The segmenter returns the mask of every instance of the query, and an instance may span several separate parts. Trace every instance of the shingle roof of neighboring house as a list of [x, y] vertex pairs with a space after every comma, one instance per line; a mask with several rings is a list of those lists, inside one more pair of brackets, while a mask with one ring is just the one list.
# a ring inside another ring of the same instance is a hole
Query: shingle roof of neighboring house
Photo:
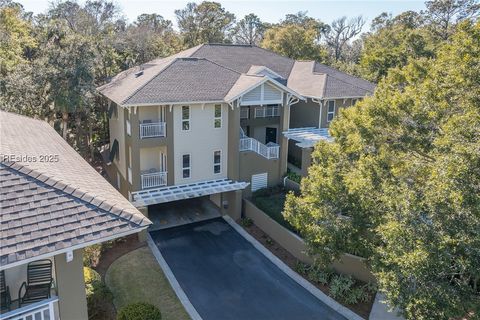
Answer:
[[119, 74], [109, 83], [98, 88], [101, 93], [120, 105], [134, 105], [183, 102], [199, 102], [222, 101], [237, 80], [242, 82], [241, 75], [259, 72], [267, 68], [283, 78], [276, 80], [302, 95], [318, 98], [362, 97], [373, 93], [374, 84], [313, 61], [296, 61], [267, 50], [255, 46], [245, 45], [206, 44], [197, 46], [168, 57], [154, 60], [141, 66], [130, 69]]
[[45, 122], [5, 112], [0, 112], [0, 153], [2, 157], [0, 167], [0, 263], [1, 267], [46, 254], [54, 254], [54, 252], [74, 246], [80, 247], [101, 241], [106, 238], [114, 238], [146, 228], [151, 222], [143, 215], [99, 174], [78, 154]]
[[124, 101], [124, 105], [149, 104], [175, 102], [204, 101], [223, 101], [225, 96], [240, 76], [240, 73], [229, 69], [208, 60], [200, 58], [178, 58], [173, 61], [150, 81]]

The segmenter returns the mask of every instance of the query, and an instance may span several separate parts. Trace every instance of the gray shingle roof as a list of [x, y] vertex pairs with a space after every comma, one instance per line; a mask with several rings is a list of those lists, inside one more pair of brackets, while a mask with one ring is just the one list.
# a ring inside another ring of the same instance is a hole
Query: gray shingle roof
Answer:
[[313, 72], [320, 74], [327, 74], [323, 97], [327, 98], [332, 97], [362, 97], [373, 93], [375, 88], [375, 84], [361, 78], [355, 77], [333, 68], [317, 62], [315, 63]]
[[[292, 83], [292, 89], [305, 96], [313, 96], [320, 98], [362, 97], [373, 93], [375, 85], [367, 81], [347, 74], [335, 69], [313, 61], [307, 62], [296, 61], [267, 50], [255, 46], [245, 45], [205, 44], [188, 49], [169, 57], [156, 59], [144, 65], [127, 70], [119, 74], [109, 83], [98, 88], [101, 93], [119, 105], [134, 105], [164, 103], [222, 101], [236, 80], [240, 80], [240, 74], [247, 74], [253, 70], [261, 70], [263, 66], [280, 75], [284, 79], [275, 79], [284, 85]], [[309, 67], [307, 74], [303, 75], [307, 63]], [[293, 68], [297, 64], [303, 68]], [[315, 84], [310, 82], [315, 78]], [[301, 88], [306, 88], [304, 93]]]
[[148, 104], [172, 102], [207, 101], [222, 101], [231, 88], [240, 76], [240, 73], [236, 72], [208, 60], [199, 58], [177, 58], [174, 61], [151, 80], [123, 102], [125, 105]]
[[[0, 263], [2, 267], [15, 262], [45, 254], [52, 254], [56, 251], [76, 245], [81, 245], [93, 241], [100, 242], [103, 238], [119, 236], [124, 231], [139, 231], [152, 223], [145, 217], [126, 199], [85, 161], [45, 122], [5, 112], [0, 112], [0, 152], [3, 156], [0, 167]], [[41, 158], [52, 154], [52, 159]]]
[[268, 50], [253, 46], [245, 45], [207, 44], [202, 46], [192, 54], [192, 57], [196, 57], [205, 58], [224, 66], [235, 70], [241, 73], [247, 73], [252, 65], [265, 66], [287, 79], [294, 64], [294, 60], [277, 54]]

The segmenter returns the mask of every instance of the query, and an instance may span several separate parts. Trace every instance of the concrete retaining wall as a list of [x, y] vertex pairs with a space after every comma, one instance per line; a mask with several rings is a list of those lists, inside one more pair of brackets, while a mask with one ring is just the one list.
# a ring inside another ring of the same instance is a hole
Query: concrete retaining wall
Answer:
[[296, 192], [300, 192], [300, 184], [292, 180], [291, 180], [287, 177], [285, 177], [284, 180], [284, 185], [285, 189], [290, 190]]
[[[244, 210], [245, 216], [252, 219], [257, 227], [258, 227], [284, 248], [296, 258], [301, 261], [309, 264], [313, 262], [313, 259], [306, 254], [306, 246], [304, 240], [279, 224], [248, 200], [244, 199]], [[373, 275], [369, 270], [366, 265], [363, 258], [349, 254], [344, 254], [339, 261], [335, 262], [332, 266], [339, 273], [351, 275], [357, 279], [365, 282], [376, 281]]]

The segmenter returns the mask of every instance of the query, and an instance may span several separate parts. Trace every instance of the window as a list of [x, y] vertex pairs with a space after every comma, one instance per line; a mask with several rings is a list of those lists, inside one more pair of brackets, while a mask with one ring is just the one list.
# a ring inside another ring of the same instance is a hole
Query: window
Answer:
[[182, 106], [182, 130], [185, 131], [189, 131], [190, 129], [190, 107], [188, 106]]
[[222, 124], [222, 110], [221, 105], [215, 105], [214, 108], [214, 128], [221, 128]]
[[214, 174], [220, 174], [221, 172], [221, 151], [214, 151]]
[[333, 119], [335, 115], [335, 101], [328, 101], [327, 119], [327, 122], [331, 122]]
[[190, 154], [184, 154], [182, 157], [182, 172], [183, 178], [190, 178], [191, 174], [191, 163]]

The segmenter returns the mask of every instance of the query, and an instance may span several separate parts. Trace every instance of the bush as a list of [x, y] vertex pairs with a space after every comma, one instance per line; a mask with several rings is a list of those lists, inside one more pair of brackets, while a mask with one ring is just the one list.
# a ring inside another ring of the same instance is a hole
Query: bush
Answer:
[[242, 218], [240, 222], [243, 227], [251, 227], [253, 224], [253, 220], [251, 218], [245, 217], [243, 218]]
[[83, 255], [83, 265], [89, 267], [93, 267], [97, 265], [99, 261], [102, 250], [102, 245], [100, 244], [94, 244], [96, 245], [89, 246], [84, 248]]
[[88, 314], [90, 319], [95, 319], [99, 316], [106, 312], [105, 307], [106, 303], [111, 303], [113, 299], [113, 295], [107, 286], [102, 282], [101, 277], [96, 271], [88, 267], [84, 267], [85, 288], [86, 292]]
[[86, 285], [89, 284], [93, 283], [95, 281], [101, 281], [101, 276], [96, 271], [89, 267], [84, 267], [83, 270], [85, 283]]
[[288, 179], [300, 184], [301, 182], [302, 176], [294, 172], [287, 169], [287, 173], [286, 175]]
[[319, 266], [313, 266], [309, 269], [308, 274], [308, 276], [310, 280], [314, 282], [319, 283], [326, 286], [330, 281], [333, 275], [333, 271], [323, 268]]
[[135, 303], [128, 305], [121, 309], [117, 317], [117, 320], [161, 320], [161, 313], [159, 309], [153, 305], [146, 303]]
[[355, 283], [354, 279], [350, 276], [340, 275], [335, 275], [332, 279], [331, 283], [330, 284], [330, 292], [333, 298], [345, 301], [346, 297], [349, 295], [352, 288]]

